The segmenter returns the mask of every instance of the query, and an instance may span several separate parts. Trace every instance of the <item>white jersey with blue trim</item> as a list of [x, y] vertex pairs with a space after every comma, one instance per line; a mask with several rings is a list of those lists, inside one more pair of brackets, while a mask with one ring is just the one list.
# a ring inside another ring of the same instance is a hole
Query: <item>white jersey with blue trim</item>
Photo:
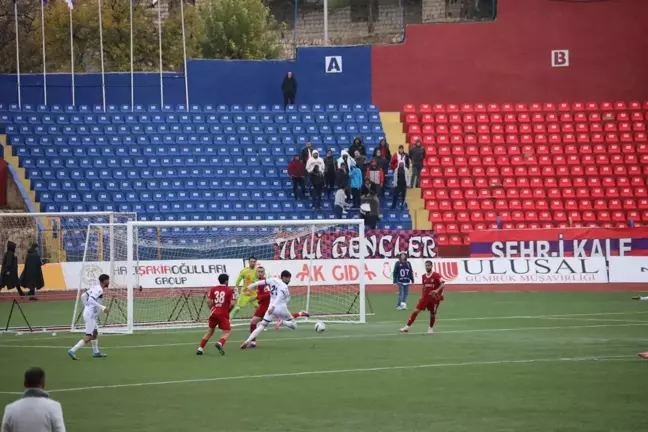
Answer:
[[276, 308], [283, 307], [287, 307], [290, 300], [290, 292], [287, 284], [285, 284], [281, 279], [274, 278], [266, 280], [266, 286], [269, 288], [271, 295], [270, 307], [274, 307]]
[[103, 299], [103, 289], [100, 285], [96, 285], [93, 287], [89, 288], [86, 292], [82, 294], [81, 299], [84, 306], [84, 316], [94, 317], [98, 317], [99, 315], [104, 309], [102, 305]]

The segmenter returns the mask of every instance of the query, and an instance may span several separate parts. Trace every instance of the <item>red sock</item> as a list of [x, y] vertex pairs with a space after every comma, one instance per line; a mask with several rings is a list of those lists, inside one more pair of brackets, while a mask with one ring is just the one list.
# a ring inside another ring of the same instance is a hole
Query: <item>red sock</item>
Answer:
[[250, 333], [253, 333], [256, 328], [257, 328], [257, 324], [255, 323], [251, 323], [250, 326]]
[[292, 317], [294, 318], [298, 318], [302, 316], [301, 313], [302, 312], [297, 312], [299, 313], [292, 313]]
[[220, 342], [221, 346], [224, 346], [227, 340], [228, 339], [226, 339], [223, 337], [222, 336], [219, 340], [219, 344]]
[[417, 318], [418, 312], [414, 311], [410, 316], [407, 323], [407, 326], [411, 326]]
[[430, 328], [434, 327], [435, 322], [436, 318], [435, 314], [431, 314], [430, 318], [430, 322], [429, 326]]
[[200, 343], [200, 348], [204, 348], [208, 342], [208, 340], [203, 338]]

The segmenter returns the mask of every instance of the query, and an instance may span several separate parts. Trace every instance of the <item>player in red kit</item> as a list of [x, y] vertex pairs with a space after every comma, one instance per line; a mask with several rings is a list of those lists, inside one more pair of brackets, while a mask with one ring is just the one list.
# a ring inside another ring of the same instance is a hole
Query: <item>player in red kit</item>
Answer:
[[225, 353], [223, 348], [231, 333], [231, 327], [229, 315], [230, 311], [234, 306], [236, 301], [234, 298], [234, 290], [228, 286], [229, 276], [226, 274], [221, 274], [218, 278], [220, 285], [212, 288], [207, 297], [207, 301], [211, 312], [208, 323], [209, 327], [202, 339], [196, 353], [198, 355], [203, 355], [203, 351], [210, 338], [214, 335], [216, 327], [220, 328], [223, 332], [222, 336], [215, 345], [222, 356]]
[[436, 312], [443, 297], [444, 284], [439, 273], [433, 272], [432, 262], [428, 260], [425, 263], [426, 274], [422, 276], [423, 287], [421, 297], [415, 309], [408, 319], [406, 326], [400, 329], [400, 332], [408, 332], [410, 327], [414, 322], [420, 312], [427, 309], [430, 313], [430, 318], [428, 334], [434, 334], [433, 328], [436, 318]]

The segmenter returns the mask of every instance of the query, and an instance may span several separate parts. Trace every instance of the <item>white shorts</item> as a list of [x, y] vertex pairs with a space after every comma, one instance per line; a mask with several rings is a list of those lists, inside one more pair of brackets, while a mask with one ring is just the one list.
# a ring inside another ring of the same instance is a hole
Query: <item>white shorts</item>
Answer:
[[263, 320], [268, 323], [276, 321], [278, 319], [287, 321], [294, 320], [291, 313], [286, 306], [275, 307], [275, 311], [271, 314], [268, 312], [264, 315]]
[[98, 330], [98, 325], [97, 318], [93, 316], [84, 316], [84, 320], [86, 325], [85, 330], [85, 334], [88, 335], [92, 335], [96, 329], [97, 332]]

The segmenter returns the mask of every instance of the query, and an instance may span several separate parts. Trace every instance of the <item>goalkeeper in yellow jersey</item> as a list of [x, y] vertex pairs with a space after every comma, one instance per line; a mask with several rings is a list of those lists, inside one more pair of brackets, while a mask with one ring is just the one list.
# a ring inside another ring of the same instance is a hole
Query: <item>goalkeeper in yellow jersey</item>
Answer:
[[248, 260], [248, 267], [246, 267], [240, 272], [235, 285], [238, 295], [237, 303], [230, 313], [230, 319], [234, 319], [242, 307], [247, 305], [257, 308], [256, 291], [248, 289], [248, 286], [257, 281], [256, 258], [251, 256]]

